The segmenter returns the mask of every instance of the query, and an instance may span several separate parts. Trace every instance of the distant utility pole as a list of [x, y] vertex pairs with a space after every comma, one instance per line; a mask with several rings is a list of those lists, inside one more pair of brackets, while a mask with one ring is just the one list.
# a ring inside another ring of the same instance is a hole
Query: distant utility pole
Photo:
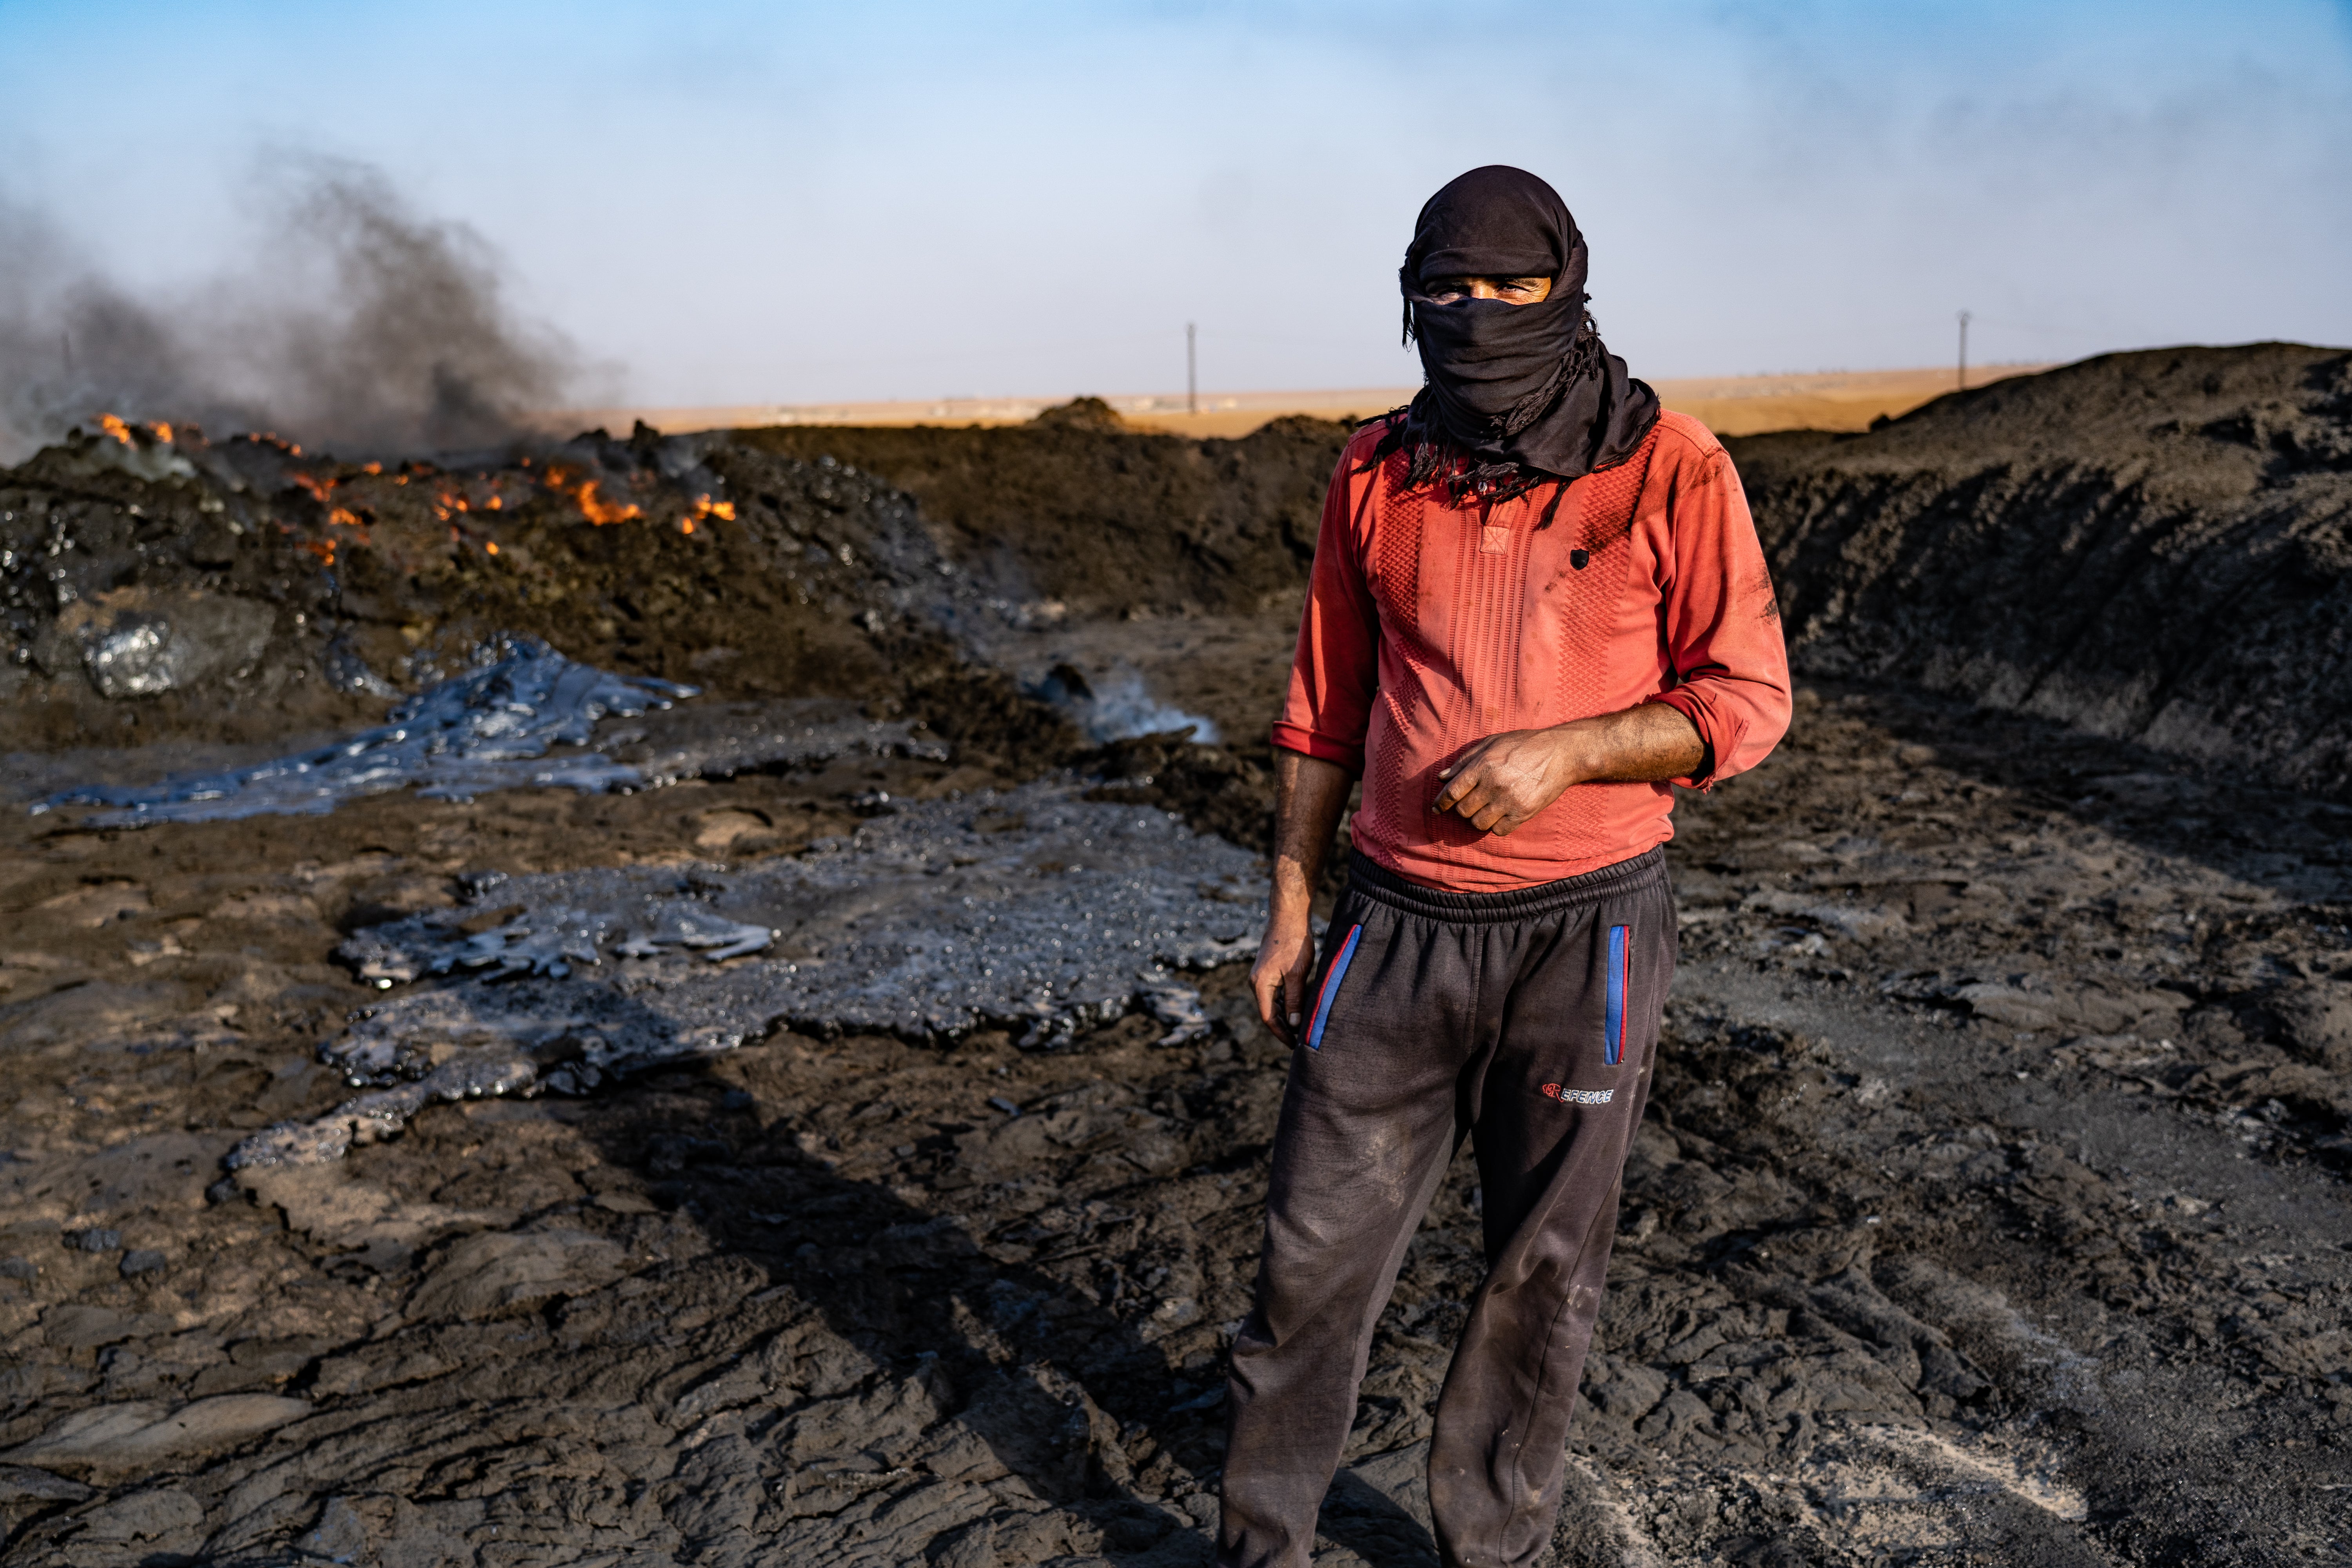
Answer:
[[1196, 335], [1197, 330], [1196, 324], [1187, 323], [1187, 414], [1197, 414]]
[[1958, 390], [1966, 391], [1967, 343], [1970, 312], [1965, 309], [1958, 312]]

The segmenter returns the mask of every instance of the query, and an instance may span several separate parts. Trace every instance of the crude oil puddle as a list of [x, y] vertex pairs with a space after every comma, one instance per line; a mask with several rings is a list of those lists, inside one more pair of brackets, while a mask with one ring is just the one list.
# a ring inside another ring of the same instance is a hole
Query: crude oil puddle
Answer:
[[596, 721], [609, 715], [635, 716], [697, 694], [698, 689], [648, 678], [620, 676], [571, 660], [533, 639], [515, 639], [500, 658], [437, 684], [394, 708], [383, 724], [327, 746], [221, 773], [176, 776], [147, 787], [86, 786], [52, 795], [31, 807], [37, 813], [68, 804], [109, 807], [92, 819], [96, 826], [134, 826], [155, 822], [215, 820], [278, 814], [324, 814], [348, 799], [414, 785], [425, 795], [454, 799], [520, 785], [564, 785], [591, 793], [642, 783], [639, 773], [596, 753], [546, 760], [552, 744], [585, 745]]
[[729, 705], [704, 722], [675, 722], [602, 736], [623, 758], [591, 751], [550, 757], [552, 746], [587, 747], [600, 720], [649, 716], [698, 692], [698, 689], [652, 678], [616, 674], [570, 659], [533, 638], [513, 638], [499, 656], [399, 703], [383, 724], [324, 746], [219, 773], [177, 774], [150, 786], [84, 785], [51, 794], [29, 807], [35, 815], [66, 805], [100, 806], [89, 826], [116, 826], [329, 812], [353, 798], [413, 786], [424, 796], [458, 800], [506, 788], [562, 786], [587, 793], [651, 787], [686, 777], [819, 761], [856, 751], [943, 757], [944, 749], [918, 741], [904, 724], [867, 721], [840, 700]]
[[1194, 1038], [1209, 1023], [1183, 974], [1242, 958], [1255, 950], [1265, 889], [1255, 856], [1155, 809], [1083, 801], [1081, 784], [1064, 781], [908, 807], [801, 855], [736, 868], [625, 868], [477, 879], [470, 905], [367, 928], [339, 948], [339, 957], [384, 990], [433, 975], [472, 976], [386, 1001], [321, 1049], [365, 1093], [315, 1122], [279, 1124], [248, 1140], [229, 1157], [232, 1166], [320, 1163], [394, 1132], [432, 1101], [539, 1091], [575, 1092], [653, 1064], [723, 1051], [782, 1026], [815, 1035], [874, 1031], [914, 1038], [955, 1037], [988, 1026], [1018, 1029], [1028, 1047], [1144, 1008], [1170, 1026], [1169, 1044]]

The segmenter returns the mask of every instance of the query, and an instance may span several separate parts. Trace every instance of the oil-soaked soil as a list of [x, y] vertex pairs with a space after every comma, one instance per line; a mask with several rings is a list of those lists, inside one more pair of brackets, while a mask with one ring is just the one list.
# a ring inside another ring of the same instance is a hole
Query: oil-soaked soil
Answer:
[[[727, 756], [635, 795], [509, 788], [467, 803], [390, 792], [320, 816], [99, 826], [69, 811], [0, 816], [0, 1548], [7, 1562], [282, 1563], [1206, 1562], [1221, 1444], [1221, 1354], [1245, 1307], [1284, 1050], [1251, 1021], [1240, 966], [1190, 977], [1213, 1026], [1181, 1031], [1140, 1006], [1023, 1047], [1010, 1029], [925, 1041], [791, 1028], [570, 1095], [487, 1097], [425, 1108], [397, 1135], [322, 1163], [226, 1169], [224, 1157], [278, 1123], [317, 1120], [352, 1093], [317, 1049], [383, 994], [334, 953], [354, 934], [439, 910], [464, 931], [489, 874], [752, 868], [877, 821], [1030, 784], [1052, 766], [1099, 801], [1169, 809], [1246, 847], [1264, 832], [1264, 731], [1295, 625], [1296, 580], [1269, 565], [1251, 601], [998, 590], [921, 599], [972, 559], [964, 524], [895, 509], [893, 486], [772, 449], [774, 550], [897, 563], [795, 592], [713, 571], [702, 607], [659, 625], [706, 637], [753, 595], [841, 640], [838, 666], [749, 648], [700, 665], [615, 635], [582, 658], [706, 682], [745, 720], [816, 695], [865, 701], [866, 723], [921, 721], [935, 743]], [[1612, 1285], [1573, 1440], [1562, 1563], [2226, 1564], [2352, 1560], [2352, 812], [2273, 782], [1913, 688], [1817, 678], [1786, 743], [1755, 773], [1678, 805], [1682, 961], [1654, 1097], [1628, 1173]], [[1430, 1405], [1479, 1262], [1475, 1174], [1465, 1160], [1416, 1242], [1381, 1324], [1319, 1564], [1433, 1563], [1418, 1473]], [[271, 634], [311, 663], [200, 672], [177, 695], [106, 700], [71, 666], [122, 626], [53, 639], [26, 747], [58, 713], [94, 714], [75, 748], [19, 751], [1, 781], [21, 801], [77, 780], [152, 777], [156, 749], [103, 748], [131, 729], [190, 736], [170, 765], [228, 766], [297, 729], [376, 721], [386, 700], [295, 692], [291, 668], [327, 668], [321, 637], [253, 569]], [[1090, 742], [1036, 681], [1066, 665], [1095, 681], [1122, 668], [1235, 738], [1230, 748], [1163, 736]], [[604, 526], [579, 549], [615, 552], [611, 577], [550, 591], [518, 630], [593, 630], [593, 595], [698, 544]], [[416, 569], [400, 591], [439, 616], [413, 645], [430, 653], [471, 636], [488, 613]], [[546, 560], [590, 526], [554, 516], [517, 538]]]

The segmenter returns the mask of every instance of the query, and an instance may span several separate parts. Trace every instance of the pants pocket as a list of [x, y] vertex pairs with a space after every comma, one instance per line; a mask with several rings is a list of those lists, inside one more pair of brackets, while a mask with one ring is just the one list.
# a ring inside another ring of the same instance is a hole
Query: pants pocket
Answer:
[[1319, 1051], [1332, 1006], [1360, 941], [1363, 928], [1360, 921], [1350, 927], [1328, 969], [1318, 994], [1315, 1009], [1306, 1043], [1309, 1049]]

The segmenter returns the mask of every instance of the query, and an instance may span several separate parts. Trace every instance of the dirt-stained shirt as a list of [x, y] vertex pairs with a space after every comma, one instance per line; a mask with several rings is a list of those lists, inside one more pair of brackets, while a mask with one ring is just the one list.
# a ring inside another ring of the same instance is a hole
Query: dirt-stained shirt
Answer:
[[1366, 468], [1381, 426], [1360, 430], [1343, 454], [1327, 495], [1287, 698], [1272, 734], [1276, 746], [1338, 763], [1363, 777], [1362, 801], [1350, 825], [1354, 847], [1381, 866], [1419, 884], [1458, 891], [1507, 891], [1577, 875], [1634, 857], [1672, 837], [1668, 782], [1578, 784], [1507, 837], [1429, 809], [1443, 785], [1437, 771], [1477, 740], [1662, 701], [1686, 714], [1707, 748], [1697, 775], [1671, 782], [1700, 788], [1756, 765], [1784, 734], [1790, 710], [1788, 668], [1773, 589], [1739, 479], [1725, 448], [1700, 422], [1669, 410], [1627, 462], [1570, 482], [1548, 526], [1538, 527], [1555, 492], [1549, 483], [1515, 500], [1453, 502], [1443, 482], [1403, 490], [1408, 458], [1402, 451]]

